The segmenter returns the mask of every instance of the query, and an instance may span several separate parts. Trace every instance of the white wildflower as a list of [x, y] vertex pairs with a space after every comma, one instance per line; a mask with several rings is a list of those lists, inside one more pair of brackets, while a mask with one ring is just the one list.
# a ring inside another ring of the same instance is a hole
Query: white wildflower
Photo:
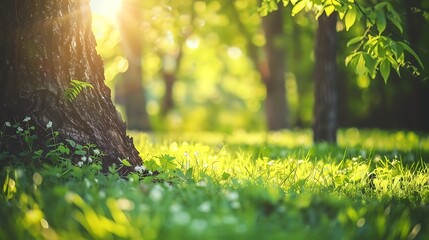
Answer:
[[103, 199], [104, 197], [105, 199], [106, 195], [105, 191], [101, 190], [98, 192], [99, 197]]
[[80, 161], [76, 164], [80, 167], [84, 166], [83, 165], [83, 162], [81, 161]]
[[88, 162], [91, 163], [93, 162], [93, 159], [90, 157], [88, 157]]
[[158, 202], [162, 199], [163, 195], [163, 188], [159, 185], [155, 185], [151, 190], [149, 194], [149, 197], [153, 200], [151, 201]]
[[172, 213], [176, 213], [182, 211], [182, 207], [181, 205], [177, 203], [173, 203], [170, 207], [170, 212]]
[[211, 203], [207, 201], [205, 202], [200, 205], [199, 205], [198, 209], [200, 212], [207, 213], [211, 211]]
[[31, 117], [26, 116], [23, 121], [23, 122], [27, 122], [31, 120]]
[[99, 155], [101, 153], [99, 149], [94, 149], [93, 151], [95, 155]]
[[84, 182], [87, 188], [90, 188], [91, 186], [91, 182], [86, 178], [84, 178]]
[[11, 126], [10, 122], [6, 121], [5, 124], [6, 127], [11, 127]]
[[46, 124], [46, 128], [52, 128], [52, 121], [50, 121]]
[[136, 172], [142, 173], [145, 169], [145, 167], [141, 165], [139, 166], [135, 166], [134, 169]]
[[206, 187], [207, 186], [207, 182], [203, 180], [198, 182], [197, 181], [197, 186], [202, 187]]
[[23, 132], [23, 128], [19, 127], [17, 129], [18, 132]]
[[230, 201], [237, 201], [239, 198], [239, 194], [237, 192], [233, 191], [234, 192], [227, 192], [225, 193], [225, 197]]
[[185, 150], [184, 155], [187, 159], [189, 157], [189, 153], [186, 151]]
[[190, 214], [185, 211], [180, 211], [182, 210], [173, 213], [172, 220], [175, 224], [183, 226], [187, 225], [190, 222], [191, 218]]
[[87, 161], [87, 157], [86, 156], [82, 156], [81, 159], [82, 162], [86, 162]]

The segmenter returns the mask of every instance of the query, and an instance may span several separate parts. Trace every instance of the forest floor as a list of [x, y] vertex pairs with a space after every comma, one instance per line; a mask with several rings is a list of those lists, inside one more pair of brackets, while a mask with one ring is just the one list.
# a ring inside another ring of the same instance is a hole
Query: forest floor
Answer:
[[[0, 214], [1, 218], [0, 239], [312, 239], [429, 239], [429, 136], [408, 132], [390, 132], [375, 130], [344, 129], [338, 132], [338, 145], [321, 144], [313, 145], [311, 131], [299, 130], [270, 133], [251, 133], [238, 131], [230, 134], [210, 133], [150, 134], [131, 132], [134, 142], [144, 161], [143, 165], [123, 179], [116, 172], [126, 161], [119, 159], [116, 168], [112, 167], [109, 174], [100, 173], [99, 153], [95, 146], [77, 146], [72, 141], [57, 145], [55, 152], [62, 162], [56, 165], [45, 165], [36, 168], [17, 164], [0, 169]], [[74, 166], [65, 156], [74, 144], [74, 153], [82, 156], [81, 166]], [[160, 174], [142, 178], [140, 171], [160, 172]], [[32, 155], [42, 154], [35, 151]]]

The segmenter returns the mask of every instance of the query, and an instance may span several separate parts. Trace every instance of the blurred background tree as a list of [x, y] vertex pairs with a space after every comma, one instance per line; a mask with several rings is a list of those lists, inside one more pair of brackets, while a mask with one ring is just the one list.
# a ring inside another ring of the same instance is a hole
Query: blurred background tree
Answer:
[[[151, 127], [154, 131], [191, 130], [202, 130], [230, 132], [239, 129], [253, 131], [299, 127], [310, 128], [313, 120], [315, 55], [315, 42], [317, 23], [313, 14], [301, 12], [292, 18], [290, 5], [273, 17], [278, 26], [282, 25], [277, 34], [283, 37], [270, 37], [265, 24], [258, 12], [259, 0], [239, 0], [235, 1], [217, 0], [187, 0], [181, 1], [163, 0], [159, 1], [150, 0], [139, 3], [141, 20], [136, 31], [141, 35], [141, 56], [142, 76], [140, 80], [145, 93], [145, 105]], [[367, 77], [357, 76], [352, 68], [344, 66], [344, 60], [350, 49], [346, 49], [346, 41], [366, 30], [357, 25], [346, 32], [342, 22], [337, 22], [336, 27], [338, 38], [337, 49], [338, 83], [338, 127], [375, 127], [429, 131], [429, 111], [424, 105], [429, 99], [428, 69], [424, 69], [419, 75], [413, 74], [414, 69], [401, 72], [401, 77], [392, 71], [387, 86], [379, 75], [373, 80]], [[94, 28], [98, 43], [98, 50], [105, 62], [107, 84], [116, 92], [115, 85], [123, 80], [121, 74], [131, 67], [130, 61], [121, 46], [123, 39], [113, 15], [105, 15], [95, 9], [93, 18]], [[428, 0], [398, 1], [392, 1], [402, 18], [406, 39], [420, 56], [423, 62], [429, 62], [429, 55], [427, 45], [429, 34], [420, 30], [429, 28]], [[276, 47], [275, 54], [284, 54], [285, 59], [273, 61], [283, 70], [277, 75], [281, 82], [273, 88], [279, 92], [284, 91], [284, 107], [275, 107], [273, 118], [283, 125], [274, 125], [270, 119], [267, 106], [270, 94], [264, 76], [269, 68], [267, 48], [271, 44]], [[388, 24], [386, 30], [392, 35], [396, 35], [395, 27]], [[126, 121], [125, 106], [118, 102], [118, 107]], [[96, 0], [92, 0], [93, 8], [97, 8]]]

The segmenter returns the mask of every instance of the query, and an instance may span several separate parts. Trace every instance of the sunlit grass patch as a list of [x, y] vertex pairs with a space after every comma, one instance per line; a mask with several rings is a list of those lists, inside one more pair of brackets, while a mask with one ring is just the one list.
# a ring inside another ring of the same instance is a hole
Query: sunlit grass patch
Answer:
[[143, 178], [139, 170], [123, 179], [116, 173], [102, 174], [89, 163], [70, 171], [64, 171], [65, 166], [33, 168], [16, 165], [2, 170], [0, 176], [1, 195], [0, 214], [5, 221], [0, 231], [0, 239], [159, 239], [325, 239], [424, 239], [429, 237], [429, 206], [428, 141], [426, 136], [409, 133], [360, 131], [354, 129], [339, 131], [339, 145], [311, 144], [311, 131], [289, 131], [273, 133], [255, 133], [237, 132], [229, 134], [208, 133], [155, 134], [131, 133], [144, 161], [141, 168], [158, 174]]

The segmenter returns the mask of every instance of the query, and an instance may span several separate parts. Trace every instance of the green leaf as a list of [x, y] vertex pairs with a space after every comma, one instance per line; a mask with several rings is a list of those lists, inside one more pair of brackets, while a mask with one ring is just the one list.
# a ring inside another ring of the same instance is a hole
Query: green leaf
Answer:
[[65, 146], [63, 145], [59, 145], [61, 146], [57, 146], [59, 147], [57, 148], [60, 153], [64, 153], [69, 154], [70, 150]]
[[65, 91], [64, 93], [67, 100], [71, 101], [70, 102], [74, 100], [81, 91], [87, 88], [93, 88], [93, 87], [90, 83], [77, 80], [71, 80], [70, 85]]
[[347, 47], [351, 47], [350, 46], [362, 41], [364, 37], [365, 36], [360, 36], [353, 38], [348, 41], [347, 43]]
[[329, 16], [335, 11], [335, 7], [332, 5], [327, 5], [329, 6], [325, 6], [324, 10], [327, 16]]
[[76, 145], [76, 143], [72, 140], [66, 139], [66, 140], [69, 144], [70, 146], [74, 148]]
[[377, 64], [377, 60], [372, 57], [368, 54], [364, 53], [363, 55], [365, 63], [365, 65], [369, 74], [370, 74], [373, 79], [376, 77], [377, 67], [376, 69]]
[[385, 82], [386, 84], [388, 79], [389, 78], [390, 72], [390, 63], [388, 59], [384, 59], [380, 64], [380, 72]]
[[407, 44], [403, 42], [398, 42], [404, 49], [414, 56], [414, 57], [418, 62], [422, 68], [422, 69], [424, 68], [423, 64], [421, 60], [415, 51]]
[[395, 25], [402, 35], [403, 31], [403, 28], [401, 23], [400, 20], [389, 15], [387, 17], [390, 21], [391, 22]]
[[346, 66], [354, 59], [360, 54], [362, 53], [358, 52], [355, 52], [355, 53], [348, 55], [345, 60], [345, 64]]
[[386, 28], [386, 17], [383, 11], [377, 11], [376, 14], [376, 25], [380, 35], [383, 33]]
[[224, 180], [228, 180], [228, 179], [230, 176], [230, 174], [226, 172], [224, 172], [221, 177], [223, 181]]
[[350, 27], [354, 25], [356, 18], [356, 12], [355, 8], [352, 8], [348, 10], [346, 15], [345, 16], [345, 24], [346, 30], [347, 32], [350, 28]]
[[375, 11], [376, 10], [380, 10], [388, 4], [387, 2], [382, 2], [377, 4], [374, 6]]
[[82, 150], [76, 150], [74, 153], [77, 155], [83, 156], [86, 155], [86, 151]]
[[270, 1], [269, 4], [269, 11], [274, 11], [278, 10], [278, 6], [276, 2], [274, 1]]
[[304, 0], [300, 1], [293, 7], [291, 15], [294, 16], [305, 8], [307, 4], [307, 0]]
[[123, 159], [119, 161], [125, 166], [130, 167], [132, 166], [128, 160], [127, 159]]
[[365, 62], [364, 58], [362, 54], [360, 54], [360, 55], [357, 62], [356, 67], [356, 69], [355, 70], [358, 75], [365, 75], [368, 71], [366, 65], [365, 67]]
[[288, 5], [289, 1], [290, 0], [283, 0], [282, 3], [283, 1], [283, 6], [286, 7]]

